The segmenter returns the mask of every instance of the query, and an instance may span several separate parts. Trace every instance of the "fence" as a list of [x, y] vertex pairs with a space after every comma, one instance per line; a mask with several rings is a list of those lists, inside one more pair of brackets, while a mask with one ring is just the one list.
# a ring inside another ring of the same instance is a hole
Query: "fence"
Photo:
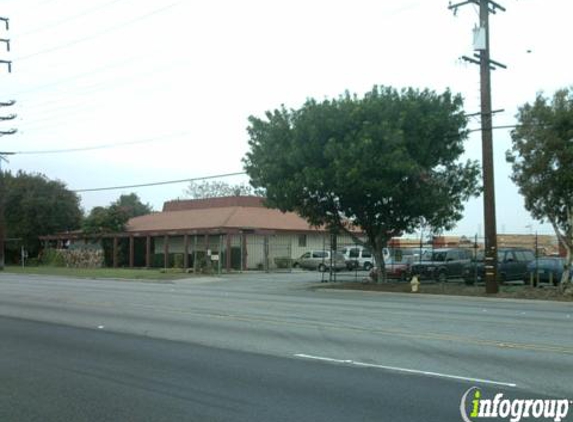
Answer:
[[[359, 249], [351, 237], [342, 235], [334, 236], [326, 233], [310, 232], [308, 233], [258, 233], [181, 235], [134, 238], [130, 249], [130, 238], [118, 238], [115, 262], [112, 249], [112, 239], [104, 239], [105, 260], [107, 265], [165, 268], [184, 268], [199, 272], [237, 272], [248, 271], [289, 272], [294, 271], [303, 255], [310, 252], [322, 252], [322, 260], [316, 268], [327, 269], [334, 268], [333, 256], [335, 251], [345, 251], [350, 268], [340, 268], [340, 271], [328, 271], [320, 275], [320, 280], [345, 281], [361, 281], [368, 276], [369, 267], [375, 265], [373, 255], [354, 257], [347, 249]], [[422, 259], [424, 252], [442, 248], [463, 248], [468, 250], [472, 262], [476, 262], [480, 253], [484, 248], [484, 238], [473, 236], [435, 236], [429, 239], [403, 238], [392, 239], [385, 253], [386, 271], [391, 278], [406, 279], [404, 267]], [[560, 249], [555, 236], [545, 235], [513, 235], [499, 234], [498, 239], [498, 248], [521, 248], [530, 250], [538, 257], [559, 254]], [[351, 265], [355, 261], [360, 265]], [[150, 256], [146, 256], [149, 249]]]

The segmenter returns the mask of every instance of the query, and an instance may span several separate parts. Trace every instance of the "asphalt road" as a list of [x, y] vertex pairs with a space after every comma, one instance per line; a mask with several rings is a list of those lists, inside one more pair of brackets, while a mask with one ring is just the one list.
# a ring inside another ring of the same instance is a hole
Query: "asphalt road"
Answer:
[[573, 305], [564, 303], [530, 302], [308, 290], [315, 274], [251, 275], [162, 283], [61, 279], [0, 274], [0, 421], [112, 420], [269, 421], [279, 420], [346, 421], [455, 421], [460, 420], [459, 407], [462, 394], [474, 385], [486, 394], [500, 392], [516, 398], [548, 397], [573, 399]]

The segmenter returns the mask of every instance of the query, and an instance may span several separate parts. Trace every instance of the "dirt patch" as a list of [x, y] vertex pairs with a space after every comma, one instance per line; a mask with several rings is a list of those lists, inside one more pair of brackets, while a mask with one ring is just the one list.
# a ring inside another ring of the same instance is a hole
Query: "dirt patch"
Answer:
[[[470, 286], [463, 284], [452, 283], [438, 284], [439, 283], [427, 284], [423, 283], [420, 287], [420, 293], [477, 297], [486, 297], [539, 300], [547, 300], [573, 302], [573, 296], [565, 296], [556, 288], [550, 287], [534, 288], [527, 286], [520, 285], [512, 286], [500, 286], [500, 292], [497, 294], [485, 294], [485, 286]], [[368, 291], [402, 293], [411, 293], [411, 287], [409, 283], [403, 283], [393, 282], [376, 284], [372, 283], [365, 283], [349, 282], [347, 283], [331, 283], [315, 286], [315, 289], [338, 289]]]

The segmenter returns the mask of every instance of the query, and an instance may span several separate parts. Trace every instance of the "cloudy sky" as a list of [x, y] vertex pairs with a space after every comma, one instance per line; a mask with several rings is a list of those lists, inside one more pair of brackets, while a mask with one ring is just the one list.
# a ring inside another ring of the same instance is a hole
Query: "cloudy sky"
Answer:
[[[18, 113], [18, 120], [0, 125], [2, 130], [18, 127], [18, 134], [0, 137], [0, 151], [18, 151], [3, 168], [39, 172], [66, 183], [73, 190], [141, 184], [241, 172], [241, 159], [247, 151], [247, 117], [282, 105], [297, 108], [308, 98], [335, 97], [347, 90], [361, 95], [375, 85], [426, 87], [440, 91], [449, 88], [464, 95], [468, 114], [479, 111], [479, 67], [459, 61], [459, 56], [472, 54], [472, 31], [479, 14], [473, 5], [464, 6], [454, 17], [446, 0], [288, 0], [211, 0], [207, 2], [175, 0], [0, 0], [0, 16], [10, 18], [9, 32], [0, 25], [0, 38], [11, 38], [11, 52], [0, 51], [0, 59], [13, 61], [13, 73], [0, 67], [0, 101], [15, 99], [18, 105], [1, 111]], [[494, 125], [514, 125], [516, 109], [542, 91], [550, 95], [558, 88], [572, 86], [573, 61], [571, 52], [573, 6], [569, 0], [499, 0], [508, 10], [491, 16], [492, 58], [508, 65], [508, 69], [493, 72], [493, 108], [506, 110], [496, 115]], [[509, 180], [510, 168], [503, 159], [511, 141], [507, 130], [494, 131], [498, 231], [507, 233], [552, 232], [548, 226], [531, 220], [515, 187]], [[142, 188], [80, 193], [84, 210], [108, 204], [121, 194], [133, 191], [159, 211], [163, 201], [183, 196], [185, 183]], [[472, 235], [483, 228], [482, 198], [468, 202], [465, 219], [460, 222], [455, 233]], [[476, 131], [466, 143], [467, 158], [481, 159], [481, 137]], [[84, 151], [52, 153], [46, 151], [88, 148], [97, 146], [114, 147]], [[224, 180], [237, 184], [248, 179], [240, 176]], [[470, 128], [479, 128], [479, 121], [472, 120]]]

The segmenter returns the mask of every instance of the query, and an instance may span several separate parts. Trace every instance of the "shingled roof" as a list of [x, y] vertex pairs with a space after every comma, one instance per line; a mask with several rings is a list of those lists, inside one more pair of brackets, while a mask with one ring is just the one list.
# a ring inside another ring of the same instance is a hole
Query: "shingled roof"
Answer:
[[291, 212], [284, 213], [278, 210], [264, 207], [262, 199], [255, 197], [231, 197], [227, 198], [213, 198], [196, 200], [170, 201], [164, 204], [164, 211], [133, 218], [128, 223], [127, 232], [189, 231], [230, 230], [264, 230], [298, 232], [310, 232], [323, 231], [322, 229], [311, 227], [306, 221], [296, 214]]

